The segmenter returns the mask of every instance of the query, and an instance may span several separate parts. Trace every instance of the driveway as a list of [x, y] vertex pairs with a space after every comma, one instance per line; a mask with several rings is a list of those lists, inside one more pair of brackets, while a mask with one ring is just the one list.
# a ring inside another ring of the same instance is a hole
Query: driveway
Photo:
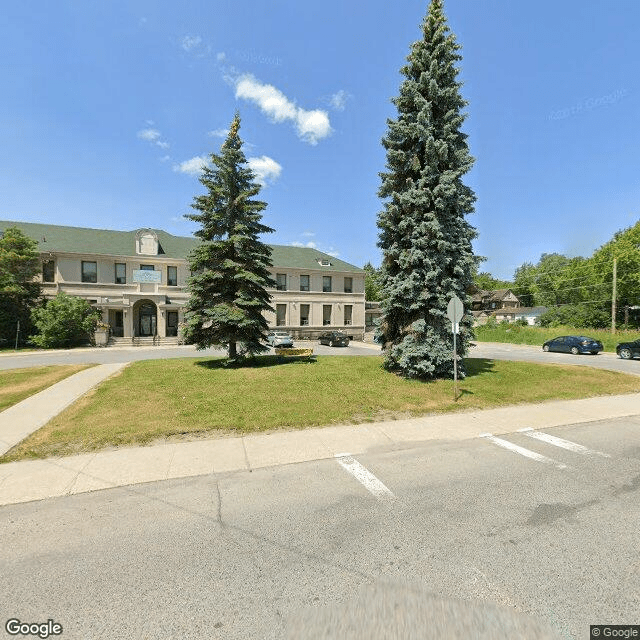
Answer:
[[[105, 364], [169, 358], [202, 357], [220, 357], [225, 355], [225, 351], [213, 349], [198, 351], [192, 346], [175, 346], [173, 347], [127, 347], [91, 348], [24, 353], [16, 355], [10, 353], [0, 354], [0, 370], [49, 365], [89, 363]], [[555, 363], [588, 366], [640, 375], [640, 360], [625, 361], [610, 353], [601, 353], [596, 356], [555, 353], [544, 353], [541, 347], [498, 343], [484, 343], [480, 342], [470, 349], [470, 357], [503, 360], [527, 361], [543, 364]], [[381, 350], [378, 345], [353, 341], [348, 347], [331, 347], [313, 342], [297, 341], [294, 346], [305, 347], [312, 346], [316, 355], [354, 355], [358, 356], [381, 355]]]
[[[198, 351], [191, 345], [166, 347], [127, 347], [83, 348], [19, 353], [5, 352], [0, 354], [0, 370], [52, 365], [89, 363], [106, 364], [156, 359], [179, 358], [221, 357], [226, 355], [226, 351], [217, 349], [209, 349]], [[320, 345], [314, 341], [296, 341], [295, 347], [313, 347], [315, 355], [374, 355], [380, 353], [380, 348], [375, 345], [357, 342], [352, 342], [348, 347], [336, 348]]]

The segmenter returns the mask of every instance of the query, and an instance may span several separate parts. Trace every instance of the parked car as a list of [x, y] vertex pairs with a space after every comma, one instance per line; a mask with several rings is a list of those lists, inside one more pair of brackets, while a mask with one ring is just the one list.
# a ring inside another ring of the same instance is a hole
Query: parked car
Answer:
[[349, 337], [342, 332], [338, 331], [330, 331], [319, 336], [318, 340], [320, 344], [327, 344], [330, 346], [349, 346]]
[[620, 358], [625, 359], [630, 359], [636, 357], [640, 357], [640, 339], [632, 342], [626, 342], [617, 344], [616, 348], [616, 352]]
[[560, 336], [545, 342], [542, 347], [544, 352], [560, 352], [571, 353], [575, 355], [582, 353], [590, 353], [594, 355], [603, 350], [603, 346], [601, 342], [592, 338], [585, 336]]
[[268, 333], [267, 337], [267, 341], [271, 346], [276, 347], [293, 347], [293, 340], [292, 336], [285, 331], [273, 331]]

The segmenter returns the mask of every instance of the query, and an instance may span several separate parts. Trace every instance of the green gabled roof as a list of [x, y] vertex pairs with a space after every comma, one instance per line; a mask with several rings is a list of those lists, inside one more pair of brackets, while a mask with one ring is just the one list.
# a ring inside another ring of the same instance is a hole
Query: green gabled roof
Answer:
[[[339, 271], [344, 272], [365, 273], [362, 269], [312, 248], [283, 245], [269, 245], [272, 250], [272, 261], [274, 266], [311, 270]], [[330, 266], [320, 266], [319, 260], [330, 262]]]
[[[135, 256], [135, 243], [137, 231], [121, 231], [10, 221], [0, 221], [0, 232], [9, 227], [14, 226], [20, 229], [26, 235], [36, 241], [40, 252], [93, 254], [115, 256]], [[362, 269], [312, 248], [277, 245], [271, 245], [273, 266], [313, 270], [324, 270], [363, 273]], [[175, 236], [164, 231], [154, 229], [159, 241], [159, 256], [165, 258], [186, 259], [191, 250], [200, 242], [196, 237]], [[321, 266], [319, 260], [330, 261], [330, 266]]]

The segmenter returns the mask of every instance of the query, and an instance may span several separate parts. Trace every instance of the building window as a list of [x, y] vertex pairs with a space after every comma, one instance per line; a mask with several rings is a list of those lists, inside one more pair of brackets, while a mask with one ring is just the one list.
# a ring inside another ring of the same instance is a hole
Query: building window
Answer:
[[285, 291], [287, 290], [286, 283], [286, 274], [282, 274], [278, 273], [280, 274], [276, 274], [276, 287], [278, 291]]
[[177, 286], [177, 266], [167, 266], [167, 286]]
[[347, 293], [352, 293], [353, 291], [353, 278], [351, 277], [345, 277], [344, 280], [344, 292]]
[[81, 278], [82, 282], [91, 283], [97, 283], [97, 262], [93, 261], [81, 261]]
[[178, 334], [178, 311], [167, 311], [166, 326], [166, 336], [171, 337], [176, 337]]
[[308, 304], [300, 304], [300, 326], [309, 326], [309, 321], [310, 305]]
[[310, 276], [308, 275], [301, 275], [300, 278], [300, 291], [306, 291], [306, 292], [310, 291]]
[[147, 271], [154, 271], [155, 269], [154, 265], [145, 264], [141, 264], [140, 266], [140, 270]]
[[344, 305], [344, 325], [352, 325], [352, 305]]
[[332, 290], [331, 276], [323, 276], [323, 292], [331, 292]]
[[55, 263], [53, 260], [43, 261], [42, 270], [42, 278], [43, 282], [55, 282]]
[[126, 263], [115, 263], [115, 284], [126, 284]]
[[286, 325], [286, 304], [276, 304], [276, 326], [282, 326]]
[[331, 321], [332, 305], [323, 305], [323, 326], [326, 326], [331, 325]]

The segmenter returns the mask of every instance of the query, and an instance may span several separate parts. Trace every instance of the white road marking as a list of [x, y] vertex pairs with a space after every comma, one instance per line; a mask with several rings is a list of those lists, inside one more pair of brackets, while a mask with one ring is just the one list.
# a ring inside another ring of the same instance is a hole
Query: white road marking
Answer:
[[520, 429], [519, 432], [527, 436], [547, 443], [559, 447], [584, 455], [598, 455], [609, 459], [610, 455], [599, 451], [589, 449], [579, 444], [541, 432], [536, 431], [531, 428]]
[[395, 498], [394, 494], [378, 479], [348, 453], [335, 454], [335, 459], [346, 471], [352, 475], [370, 492], [379, 499], [391, 499]]
[[481, 434], [479, 436], [491, 441], [499, 446], [539, 462], [553, 465], [560, 469], [564, 469], [568, 466], [545, 456], [529, 450], [497, 437], [496, 437], [489, 433]]

